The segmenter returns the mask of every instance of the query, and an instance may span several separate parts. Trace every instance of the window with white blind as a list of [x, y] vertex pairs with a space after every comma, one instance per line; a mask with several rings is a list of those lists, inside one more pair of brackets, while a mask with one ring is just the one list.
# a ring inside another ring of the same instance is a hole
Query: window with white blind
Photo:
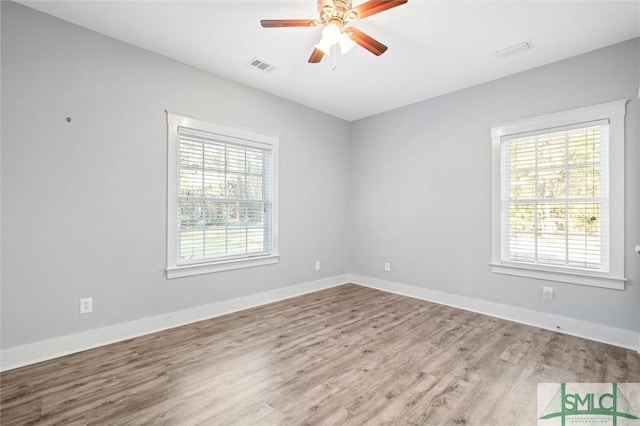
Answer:
[[500, 125], [492, 128], [493, 162], [493, 234], [491, 267], [493, 272], [618, 289], [624, 289], [624, 118], [626, 101], [618, 101]]
[[278, 263], [277, 238], [277, 171], [278, 137], [167, 112], [169, 157], [168, 166], [168, 226], [167, 277], [170, 278]]

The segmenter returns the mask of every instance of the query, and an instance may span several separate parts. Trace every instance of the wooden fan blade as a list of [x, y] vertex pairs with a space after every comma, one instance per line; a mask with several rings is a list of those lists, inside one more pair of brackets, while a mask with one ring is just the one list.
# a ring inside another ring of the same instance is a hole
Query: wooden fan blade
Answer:
[[324, 55], [323, 51], [315, 47], [308, 61], [310, 63], [319, 63], [322, 59]]
[[371, 0], [357, 6], [350, 11], [356, 13], [356, 20], [363, 19], [367, 17], [384, 11], [403, 4], [407, 3], [408, 0]]
[[304, 19], [286, 19], [282, 20], [261, 20], [260, 22], [262, 27], [267, 28], [290, 27], [301, 27], [316, 26], [320, 25], [320, 22], [316, 20]]
[[348, 27], [345, 31], [351, 39], [359, 45], [368, 50], [375, 55], [379, 56], [385, 52], [388, 48], [387, 46], [374, 39], [356, 28], [352, 27]]

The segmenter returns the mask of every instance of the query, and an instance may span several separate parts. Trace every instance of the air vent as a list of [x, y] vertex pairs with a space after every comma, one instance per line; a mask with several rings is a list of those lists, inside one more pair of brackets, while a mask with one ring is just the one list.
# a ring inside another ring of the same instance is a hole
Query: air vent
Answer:
[[248, 65], [262, 71], [269, 72], [270, 72], [276, 68], [269, 64], [258, 58], [254, 58], [246, 65]]
[[511, 56], [533, 48], [534, 47], [531, 41], [527, 41], [522, 43], [517, 44], [498, 51], [495, 53], [497, 57], [503, 58]]

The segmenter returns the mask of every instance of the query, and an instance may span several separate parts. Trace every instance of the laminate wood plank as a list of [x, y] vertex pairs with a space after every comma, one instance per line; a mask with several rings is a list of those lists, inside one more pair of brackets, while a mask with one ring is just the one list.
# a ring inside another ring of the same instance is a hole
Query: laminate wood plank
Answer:
[[0, 424], [5, 425], [140, 425], [389, 425], [404, 424], [427, 425], [515, 425], [536, 424], [537, 382], [640, 382], [640, 357], [633, 351], [355, 285], [344, 285], [40, 363], [0, 374]]

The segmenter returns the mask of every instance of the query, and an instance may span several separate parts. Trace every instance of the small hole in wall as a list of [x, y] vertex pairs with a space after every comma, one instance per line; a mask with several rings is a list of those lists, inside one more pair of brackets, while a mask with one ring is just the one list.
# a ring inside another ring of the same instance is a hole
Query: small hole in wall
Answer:
[[66, 122], [70, 123], [72, 121], [71, 117], [66, 117]]

